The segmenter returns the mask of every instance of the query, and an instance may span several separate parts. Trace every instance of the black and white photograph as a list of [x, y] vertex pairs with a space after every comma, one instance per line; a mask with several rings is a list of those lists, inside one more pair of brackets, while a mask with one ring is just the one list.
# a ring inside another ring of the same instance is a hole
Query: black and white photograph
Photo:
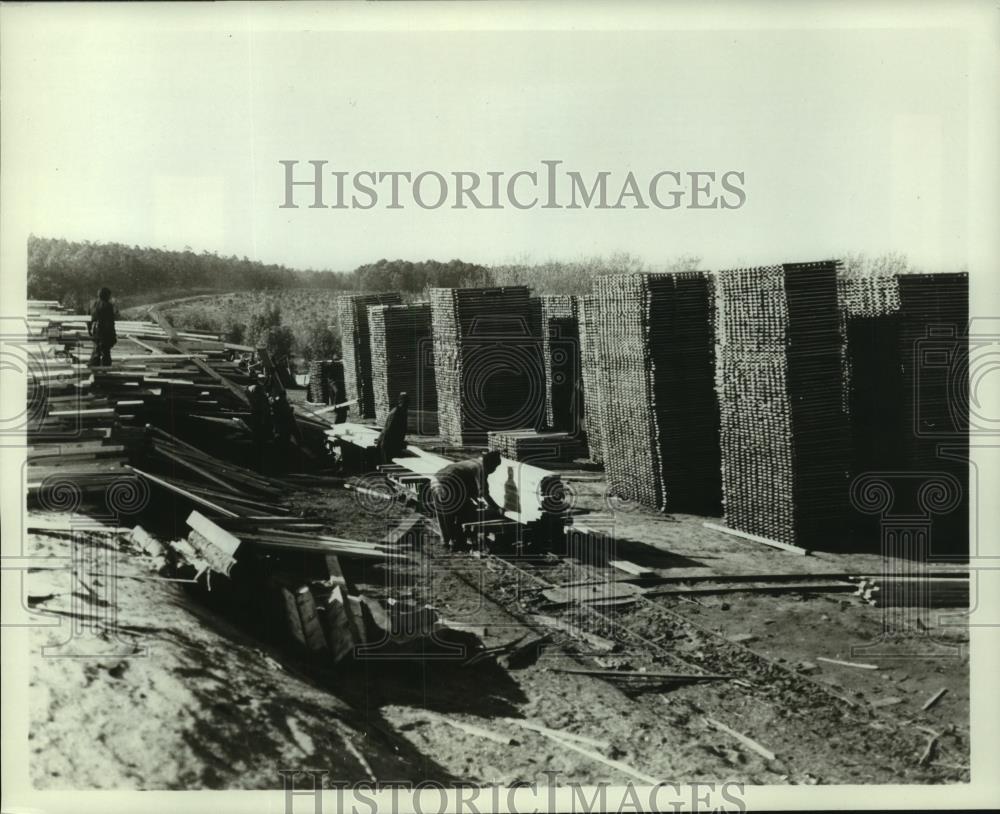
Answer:
[[996, 808], [998, 715], [997, 452], [1000, 448], [1000, 8], [994, 3], [188, 3], [0, 3], [0, 488], [3, 549], [3, 811], [538, 812]]

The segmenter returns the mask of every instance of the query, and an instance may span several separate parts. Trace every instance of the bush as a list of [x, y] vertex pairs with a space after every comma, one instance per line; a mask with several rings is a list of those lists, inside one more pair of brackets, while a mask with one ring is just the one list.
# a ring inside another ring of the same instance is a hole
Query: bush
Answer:
[[291, 357], [295, 339], [292, 329], [288, 326], [278, 325], [268, 328], [257, 342], [257, 346], [263, 345], [268, 351], [273, 362], [278, 363]]
[[313, 321], [306, 324], [301, 330], [296, 332], [296, 346], [298, 353], [302, 355], [306, 361], [329, 359], [341, 353], [341, 338], [338, 332], [322, 321]]

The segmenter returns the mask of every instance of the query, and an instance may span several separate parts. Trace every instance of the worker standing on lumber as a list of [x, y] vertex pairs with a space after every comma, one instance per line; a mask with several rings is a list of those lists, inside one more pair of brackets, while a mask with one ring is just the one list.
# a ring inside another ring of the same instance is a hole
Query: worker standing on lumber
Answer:
[[117, 342], [114, 307], [111, 301], [111, 290], [103, 286], [98, 293], [98, 300], [94, 303], [91, 313], [91, 321], [88, 326], [88, 331], [93, 341], [94, 349], [89, 361], [89, 366], [111, 366], [110, 350]]
[[408, 417], [408, 394], [404, 392], [399, 395], [396, 405], [391, 408], [387, 416], [383, 429], [376, 442], [376, 446], [380, 453], [382, 463], [386, 464], [391, 463], [392, 459], [401, 455], [405, 448], [405, 439]]
[[491, 451], [483, 454], [481, 458], [457, 462], [447, 465], [436, 474], [436, 482], [431, 492], [431, 500], [438, 520], [445, 545], [452, 551], [467, 550], [468, 544], [463, 524], [474, 521], [478, 512], [477, 502], [482, 499], [499, 514], [503, 512], [489, 494], [487, 479], [500, 465], [501, 457], [499, 451]]

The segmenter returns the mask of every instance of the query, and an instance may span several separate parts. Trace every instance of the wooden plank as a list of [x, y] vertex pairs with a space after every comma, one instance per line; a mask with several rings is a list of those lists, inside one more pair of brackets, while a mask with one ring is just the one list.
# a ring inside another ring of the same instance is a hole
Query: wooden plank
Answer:
[[297, 601], [294, 594], [283, 586], [279, 586], [279, 590], [284, 603], [289, 631], [294, 639], [302, 646], [306, 647], [306, 639], [304, 630], [302, 624]]
[[355, 643], [352, 635], [345, 605], [345, 595], [337, 585], [332, 591], [326, 607], [325, 618], [326, 622], [325, 631], [329, 648], [333, 656], [333, 661], [338, 662], [353, 651]]
[[836, 665], [871, 670], [878, 670], [879, 666], [877, 665], [864, 663], [857, 663], [834, 659], [832, 659], [820, 656], [815, 659], [819, 661]]
[[802, 556], [810, 555], [810, 551], [804, 548], [743, 532], [713, 523], [703, 522], [703, 527], [748, 540], [760, 543], [792, 553]]
[[433, 719], [459, 730], [496, 743], [506, 746], [512, 745], [516, 741], [510, 736], [502, 735], [490, 730], [471, 724], [453, 719], [424, 709], [423, 713]]
[[130, 465], [126, 467], [137, 474], [194, 502], [206, 507], [219, 514], [230, 517], [238, 517], [239, 515], [212, 502], [177, 486], [168, 481]]
[[826, 593], [834, 592], [853, 593], [857, 591], [857, 585], [846, 582], [806, 582], [804, 583], [780, 583], [768, 585], [752, 585], [742, 584], [722, 586], [706, 586], [674, 587], [649, 591], [644, 595], [651, 597], [690, 594], [710, 595], [714, 594], [743, 593]]
[[241, 540], [234, 535], [217, 525], [199, 512], [195, 510], [190, 513], [186, 521], [187, 525], [198, 532], [230, 557], [234, 557], [241, 544]]
[[232, 493], [239, 494], [239, 490], [224, 480], [210, 473], [201, 467], [181, 456], [171, 452], [159, 445], [154, 445], [154, 451], [177, 464], [218, 485], [227, 491]]
[[947, 692], [947, 688], [941, 688], [925, 702], [921, 708], [921, 711], [926, 711], [935, 705]]
[[630, 574], [637, 576], [651, 575], [656, 573], [647, 568], [625, 560], [609, 560], [608, 564], [613, 567]]
[[756, 741], [713, 719], [707, 718], [708, 723], [715, 728], [733, 737], [745, 746], [768, 760], [772, 761], [776, 759], [775, 753], [760, 744]]
[[699, 681], [732, 680], [735, 676], [716, 674], [685, 674], [655, 671], [640, 672], [636, 671], [606, 670], [600, 670], [565, 668], [550, 668], [555, 672], [571, 674], [630, 679], [635, 678], [654, 678], [663, 680], [682, 681]]
[[555, 736], [562, 739], [567, 739], [600, 749], [610, 749], [610, 742], [604, 741], [561, 730], [554, 730], [529, 721], [513, 718], [501, 718], [505, 722], [532, 731], [549, 736]]
[[308, 586], [301, 586], [295, 595], [307, 649], [313, 652], [321, 652], [327, 650], [326, 638], [318, 616], [314, 598]]

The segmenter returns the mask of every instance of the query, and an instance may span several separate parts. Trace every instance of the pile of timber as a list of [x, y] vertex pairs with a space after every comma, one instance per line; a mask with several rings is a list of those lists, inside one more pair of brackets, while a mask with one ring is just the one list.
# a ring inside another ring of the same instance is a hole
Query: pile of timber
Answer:
[[719, 414], [715, 390], [714, 341], [711, 328], [712, 290], [705, 273], [608, 275], [595, 281], [596, 306], [588, 316], [593, 322], [598, 344], [598, 383], [601, 408], [603, 455], [610, 487], [616, 495], [656, 509], [707, 514], [718, 513], [721, 503]]
[[310, 402], [323, 405], [335, 404], [346, 400], [345, 389], [344, 366], [342, 360], [315, 360], [310, 362], [308, 370], [309, 378], [307, 397]]
[[492, 432], [488, 433], [488, 446], [490, 450], [497, 450], [505, 457], [515, 461], [522, 461], [536, 463], [551, 463], [570, 462], [586, 455], [586, 446], [577, 435], [566, 432], [541, 432], [529, 429]]
[[546, 423], [550, 429], [578, 436], [583, 428], [583, 409], [584, 411], [578, 307], [578, 298], [571, 295], [543, 295], [538, 298], [541, 306], [542, 331], [546, 397]]
[[372, 365], [368, 308], [374, 305], [400, 304], [402, 300], [398, 293], [339, 296], [337, 303], [338, 317], [342, 340], [342, 352], [345, 375], [346, 397], [341, 400], [358, 401], [351, 409], [352, 415], [367, 418], [375, 418], [375, 401], [372, 380]]
[[[871, 473], [884, 473], [895, 500], [890, 513], [930, 516], [932, 523], [932, 546], [938, 554], [961, 555], [968, 554], [968, 466], [961, 452], [956, 459], [939, 452], [941, 443], [954, 442], [959, 448], [967, 446], [968, 420], [968, 276], [964, 274], [907, 274], [842, 278], [840, 285], [843, 343], [844, 401], [850, 422], [851, 446], [849, 466], [851, 479]], [[850, 522], [855, 541], [876, 549], [880, 543], [880, 517], [855, 507]], [[951, 480], [953, 488], [944, 488], [947, 499], [926, 504], [920, 492], [927, 479], [942, 474]]]
[[847, 463], [848, 431], [841, 395], [841, 344], [836, 261], [722, 271], [717, 279], [719, 301], [718, 356], [721, 366], [722, 454], [726, 520], [731, 528], [784, 543], [831, 548], [844, 544], [847, 497]]
[[869, 604], [878, 607], [949, 608], [968, 608], [970, 600], [970, 580], [967, 573], [932, 572], [918, 575], [887, 575], [862, 577], [857, 580], [857, 594]]
[[408, 430], [422, 434], [436, 434], [437, 391], [432, 343], [431, 306], [428, 302], [415, 304], [370, 306], [368, 310], [369, 318], [375, 416], [378, 422], [383, 423], [402, 392], [407, 393], [409, 399]]
[[435, 288], [430, 291], [433, 328], [433, 349], [437, 384], [440, 434], [449, 442], [458, 445], [486, 445], [488, 431], [524, 428], [540, 429], [545, 422], [545, 389], [540, 306], [523, 285], [499, 288], [469, 289]]
[[966, 273], [911, 274], [899, 276], [900, 314], [899, 346], [902, 365], [902, 414], [908, 419], [899, 426], [908, 430], [903, 440], [903, 468], [908, 472], [926, 473], [929, 481], [939, 472], [938, 484], [949, 479], [951, 486], [917, 493], [916, 510], [933, 519], [931, 547], [934, 553], [952, 556], [969, 556], [969, 460], [970, 405], [969, 280]]
[[584, 409], [583, 414], [583, 427], [585, 431], [590, 459], [597, 464], [603, 462], [603, 440], [601, 434], [601, 416], [602, 404], [599, 384], [601, 372], [597, 327], [595, 321], [599, 304], [597, 297], [589, 295], [578, 299], [581, 377]]

